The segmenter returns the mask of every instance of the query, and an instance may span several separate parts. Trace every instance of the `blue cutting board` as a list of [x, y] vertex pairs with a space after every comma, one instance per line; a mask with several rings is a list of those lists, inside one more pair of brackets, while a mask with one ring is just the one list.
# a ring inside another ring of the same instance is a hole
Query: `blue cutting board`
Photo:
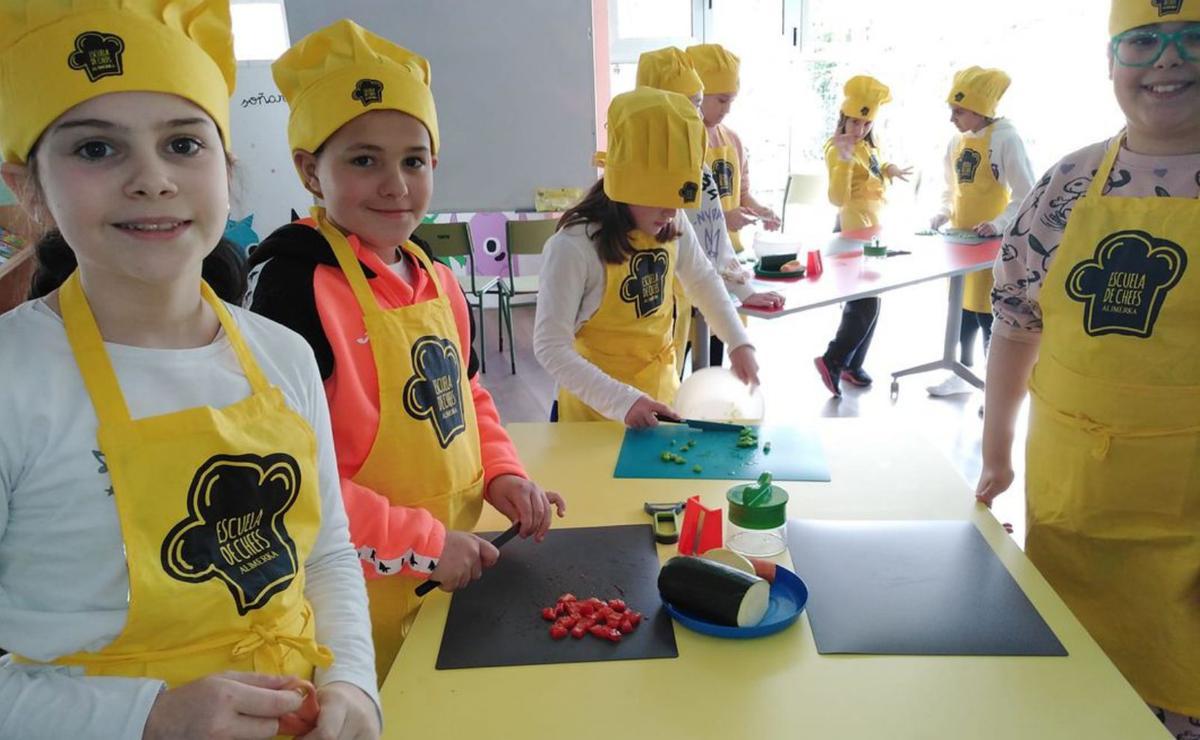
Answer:
[[[763, 472], [770, 471], [775, 481], [808, 481], [829, 482], [830, 474], [817, 433], [795, 427], [766, 425], [758, 429], [759, 448], [737, 448], [738, 432], [699, 431], [682, 425], [661, 424], [653, 428], [641, 430], [626, 429], [614, 473], [615, 478], [682, 479], [711, 480], [754, 480]], [[687, 459], [685, 464], [662, 461], [661, 454], [665, 451], [675, 452]], [[695, 442], [694, 447], [680, 454], [680, 449], [689, 439]], [[762, 445], [770, 441], [771, 451], [764, 454]], [[696, 473], [692, 468], [698, 464], [703, 471]]]

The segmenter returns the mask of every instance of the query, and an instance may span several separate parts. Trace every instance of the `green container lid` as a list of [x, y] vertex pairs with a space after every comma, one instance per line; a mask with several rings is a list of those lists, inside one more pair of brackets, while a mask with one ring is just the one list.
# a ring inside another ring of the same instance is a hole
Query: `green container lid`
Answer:
[[887, 246], [877, 245], [865, 245], [863, 248], [864, 255], [868, 257], [886, 257], [888, 248]]
[[735, 486], [727, 491], [728, 517], [731, 524], [746, 529], [766, 530], [783, 526], [786, 522], [786, 507], [789, 496], [783, 488], [772, 484], [772, 475], [768, 472], [761, 475], [756, 483]]

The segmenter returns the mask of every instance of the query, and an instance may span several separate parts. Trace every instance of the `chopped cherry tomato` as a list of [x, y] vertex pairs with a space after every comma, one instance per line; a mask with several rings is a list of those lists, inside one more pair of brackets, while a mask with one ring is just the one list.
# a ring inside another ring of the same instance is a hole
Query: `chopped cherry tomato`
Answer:
[[568, 635], [569, 629], [559, 624], [555, 624], [550, 628], [549, 632], [552, 639], [559, 640], [564, 638]]
[[570, 593], [565, 593], [558, 598], [558, 602], [573, 602], [577, 601], [576, 596]]
[[588, 630], [584, 627], [582, 623], [578, 623], [570, 631], [571, 636], [576, 639], [582, 639], [587, 634]]
[[609, 627], [604, 629], [604, 632], [599, 636], [612, 642], [620, 642], [622, 638], [622, 634], [619, 630]]
[[569, 629], [573, 628], [579, 621], [579, 617], [577, 616], [568, 614], [558, 620], [558, 623]]
[[554, 608], [555, 613], [557, 616], [561, 616], [567, 613], [566, 604], [562, 602], [558, 602]]
[[612, 613], [607, 616], [605, 620], [606, 625], [610, 627], [616, 627], [622, 622], [623, 618], [621, 614]]
[[607, 602], [608, 607], [617, 612], [624, 612], [627, 608], [626, 604], [623, 600], [619, 599], [612, 599]]
[[604, 625], [596, 624], [589, 629], [590, 634], [596, 637], [604, 639], [607, 635], [610, 628]]
[[639, 624], [643, 617], [641, 613], [634, 611], [630, 611], [626, 613], [632, 625], [636, 628]]
[[547, 621], [555, 621], [557, 614], [554, 608], [547, 607], [542, 609], [541, 614], [543, 619]]
[[629, 634], [634, 630], [634, 626], [630, 619], [626, 618], [621, 620], [620, 624], [618, 625], [618, 629], [624, 634]]
[[596, 609], [594, 605], [588, 601], [586, 601], [579, 604], [579, 611], [581, 615], [589, 616], [593, 614]]

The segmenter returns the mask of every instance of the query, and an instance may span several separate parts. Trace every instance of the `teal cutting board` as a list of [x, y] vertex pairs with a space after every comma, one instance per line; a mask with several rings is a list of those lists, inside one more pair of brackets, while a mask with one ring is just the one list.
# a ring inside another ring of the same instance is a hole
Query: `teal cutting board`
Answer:
[[[661, 424], [653, 428], [642, 430], [626, 429], [614, 473], [615, 478], [754, 480], [763, 472], [770, 472], [776, 481], [806, 481], [829, 482], [830, 474], [817, 433], [795, 427], [766, 425], [758, 429], [759, 448], [737, 448], [738, 432], [701, 431], [674, 424]], [[661, 454], [665, 451], [681, 454], [687, 461], [683, 464], [662, 461]], [[691, 439], [695, 445], [686, 452], [680, 452], [680, 448]], [[771, 442], [770, 452], [764, 452], [764, 444]], [[701, 472], [694, 472], [695, 465], [700, 465]]]

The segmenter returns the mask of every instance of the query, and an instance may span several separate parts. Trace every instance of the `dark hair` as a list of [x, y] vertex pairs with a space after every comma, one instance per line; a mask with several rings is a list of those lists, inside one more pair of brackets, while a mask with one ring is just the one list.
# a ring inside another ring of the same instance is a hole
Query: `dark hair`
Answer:
[[[845, 133], [844, 128], [849, 117], [843, 113], [839, 113], [839, 118], [836, 129], [836, 133], [839, 134]], [[873, 135], [873, 125], [872, 127], [872, 131], [869, 131], [864, 138], [870, 147], [877, 148]]]
[[[596, 230], [587, 233], [588, 238], [594, 241], [601, 260], [609, 264], [619, 264], [625, 261], [636, 251], [629, 240], [629, 232], [636, 228], [632, 214], [627, 204], [610, 199], [604, 191], [604, 180], [602, 176], [578, 203], [568, 209], [558, 221], [557, 231], [577, 224], [594, 225]], [[679, 238], [682, 233], [677, 225], [673, 222], [661, 228], [655, 236], [656, 242], [663, 243]]]
[[[46, 234], [35, 247], [35, 270], [32, 277], [28, 298], [33, 299], [43, 297], [59, 287], [78, 266], [75, 254], [60, 233], [55, 230]], [[240, 304], [247, 285], [245, 262], [238, 247], [232, 241], [222, 238], [211, 253], [204, 258], [202, 266], [202, 277], [212, 288], [218, 297], [227, 302]]]

